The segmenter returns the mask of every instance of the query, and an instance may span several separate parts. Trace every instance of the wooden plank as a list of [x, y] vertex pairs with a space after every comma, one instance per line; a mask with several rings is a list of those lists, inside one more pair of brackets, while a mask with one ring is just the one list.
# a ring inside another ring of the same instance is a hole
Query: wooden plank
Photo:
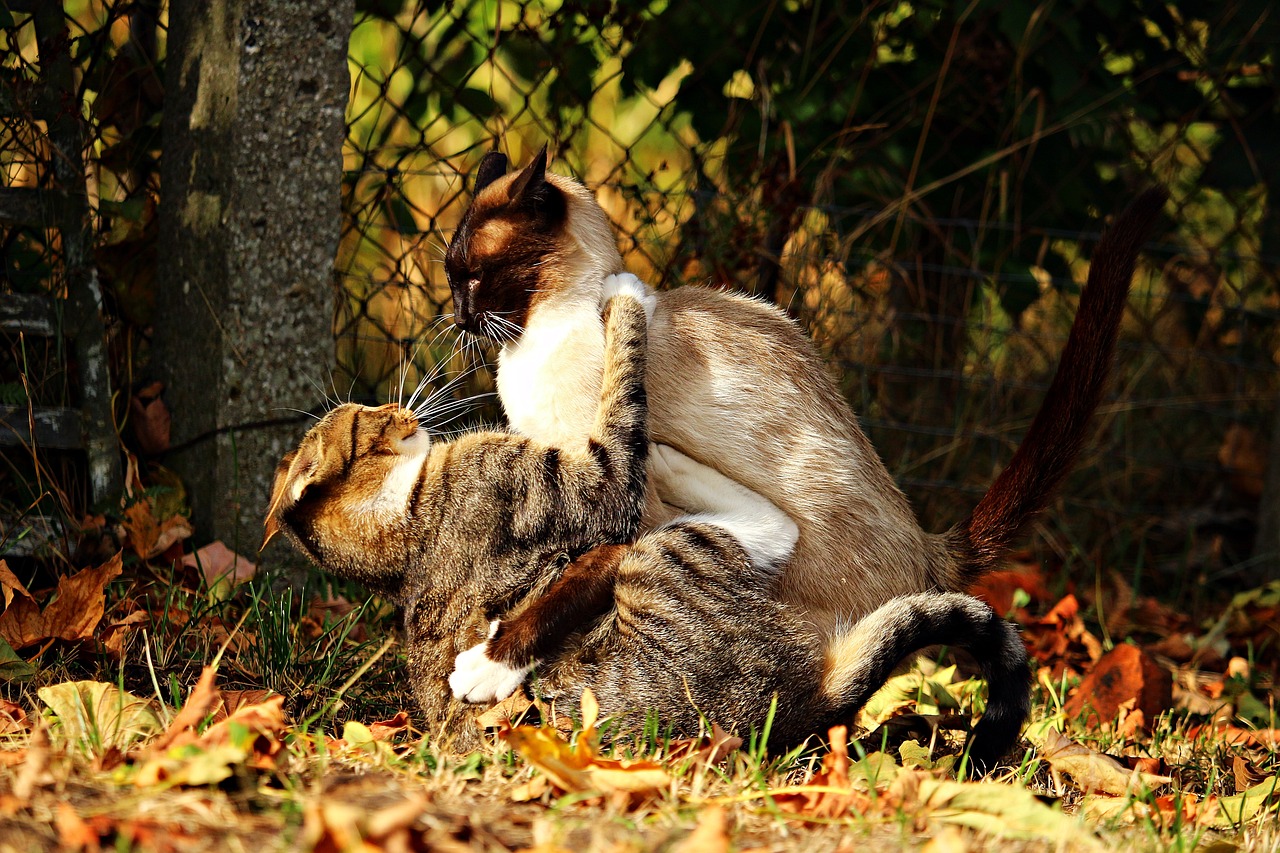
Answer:
[[39, 294], [5, 294], [0, 299], [0, 330], [11, 332], [23, 332], [34, 335], [53, 336], [57, 331], [57, 316], [53, 298]]
[[32, 443], [31, 425], [34, 421], [34, 442], [37, 447], [49, 449], [80, 449], [83, 445], [81, 418], [80, 413], [73, 409], [46, 407], [34, 407], [29, 418], [27, 407], [15, 406], [0, 406], [0, 446], [28, 445]]

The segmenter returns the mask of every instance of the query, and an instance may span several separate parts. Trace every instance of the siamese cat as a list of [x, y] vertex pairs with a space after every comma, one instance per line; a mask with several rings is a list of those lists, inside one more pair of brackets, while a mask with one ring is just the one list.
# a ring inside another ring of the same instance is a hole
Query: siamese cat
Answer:
[[[798, 526], [798, 540], [771, 593], [795, 609], [828, 642], [896, 596], [962, 591], [999, 564], [1018, 535], [1047, 502], [1076, 460], [1106, 382], [1137, 254], [1167, 197], [1163, 190], [1147, 190], [1114, 221], [1095, 249], [1087, 283], [1056, 375], [1039, 412], [1013, 458], [964, 522], [940, 535], [924, 531], [804, 332], [777, 307], [745, 296], [690, 285], [656, 294], [650, 327], [647, 378], [651, 436], [770, 501]], [[548, 172], [545, 147], [521, 172], [506, 174], [507, 157], [492, 151], [480, 162], [473, 197], [445, 254], [458, 328], [501, 343], [496, 382], [511, 429], [531, 438], [571, 450], [587, 443], [604, 370], [605, 336], [598, 309], [603, 282], [624, 272], [609, 220], [589, 190], [574, 180]], [[686, 508], [677, 484], [663, 484], [663, 472], [651, 469], [647, 525]], [[519, 655], [502, 655], [496, 661], [519, 667]]]
[[[695, 734], [704, 715], [731, 731], [762, 730], [774, 702], [770, 744], [790, 745], [852, 717], [904, 657], [937, 643], [969, 649], [991, 684], [988, 704], [969, 741], [971, 765], [985, 771], [1014, 744], [1028, 710], [1029, 673], [1023, 645], [1013, 627], [971, 596], [956, 593], [897, 596], [823, 642], [804, 622], [804, 613], [777, 600], [771, 589], [797, 540], [798, 527], [772, 503], [670, 447], [650, 445], [647, 429], [645, 292], [626, 279], [612, 279], [604, 323], [600, 390], [585, 442], [563, 448], [506, 432], [474, 432], [450, 441], [433, 441], [407, 408], [343, 404], [321, 419], [277, 468], [265, 538], [282, 531], [323, 569], [363, 583], [401, 608], [413, 689], [429, 728], [464, 750], [475, 742], [475, 729], [457, 698], [477, 699], [476, 687], [448, 674], [495, 625], [535, 622], [545, 601], [557, 601], [545, 615], [568, 623], [554, 650], [541, 650], [538, 689], [545, 695], [576, 699], [590, 686], [604, 711], [638, 727], [651, 712], [674, 734]], [[662, 473], [659, 490], [674, 489], [690, 512], [639, 536], [648, 468]], [[574, 613], [575, 592], [595, 584], [605, 605]]]

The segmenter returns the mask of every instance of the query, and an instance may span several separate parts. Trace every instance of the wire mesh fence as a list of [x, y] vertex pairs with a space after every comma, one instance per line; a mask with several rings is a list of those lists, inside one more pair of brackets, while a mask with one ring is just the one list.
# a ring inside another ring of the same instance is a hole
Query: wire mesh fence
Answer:
[[[1102, 221], [1139, 187], [1155, 181], [1172, 190], [1163, 230], [1145, 252], [1123, 331], [1118, 376], [1100, 419], [1100, 439], [1042, 526], [1042, 543], [1062, 556], [1176, 573], [1180, 581], [1227, 571], [1248, 557], [1276, 393], [1276, 313], [1280, 223], [1269, 211], [1280, 132], [1273, 62], [1277, 17], [1265, 2], [1149, 4], [1084, 0], [1076, 4], [899, 2], [836, 4], [734, 0], [712, 3], [362, 0], [352, 34], [342, 224], [334, 318], [335, 386], [376, 399], [442, 364], [454, 374], [473, 366], [448, 327], [449, 294], [439, 260], [469, 197], [468, 174], [495, 144], [521, 165], [547, 140], [557, 154], [552, 169], [583, 179], [612, 218], [628, 269], [660, 287], [700, 284], [743, 289], [783, 305], [812, 333], [884, 458], [934, 530], [960, 517], [1008, 458], [1037, 406], [1056, 362]], [[76, 74], [72, 108], [85, 124], [86, 190], [113, 334], [119, 388], [131, 384], [127, 366], [146, 351], [153, 277], [166, 7], [157, 0], [70, 0], [64, 5]], [[61, 238], [50, 228], [4, 225], [2, 292], [61, 292]], [[0, 117], [0, 171], [5, 188], [55, 188], [42, 116]], [[27, 15], [0, 13], [5, 102], [20, 105], [39, 69]], [[44, 401], [75, 402], [65, 375], [21, 376], [14, 361], [0, 381], [3, 394], [26, 400], [34, 380]], [[459, 397], [488, 389], [484, 366], [455, 390]]]
[[849, 9], [810, 4], [454, 3], [389, 0], [363, 9], [353, 35], [340, 295], [335, 328], [340, 369], [364, 394], [386, 396], [405, 357], [418, 359], [409, 381], [458, 350], [447, 330], [448, 292], [439, 260], [469, 197], [466, 176], [495, 144], [521, 164], [547, 139], [559, 154], [553, 166], [591, 186], [613, 221], [628, 268], [660, 287], [700, 284], [741, 288], [785, 305], [816, 338], [882, 454], [934, 530], [960, 518], [1009, 457], [1047, 387], [1103, 217], [1143, 183], [1158, 182], [1171, 188], [1168, 222], [1143, 259], [1123, 331], [1118, 379], [1101, 416], [1101, 438], [1042, 527], [1059, 555], [1173, 571], [1185, 582], [1199, 571], [1227, 573], [1248, 555], [1276, 389], [1277, 228], [1267, 213], [1277, 90], [1267, 50], [1276, 26], [1265, 3], [1193, 4], [1154, 10], [1107, 3], [1053, 5], [872, 3]]

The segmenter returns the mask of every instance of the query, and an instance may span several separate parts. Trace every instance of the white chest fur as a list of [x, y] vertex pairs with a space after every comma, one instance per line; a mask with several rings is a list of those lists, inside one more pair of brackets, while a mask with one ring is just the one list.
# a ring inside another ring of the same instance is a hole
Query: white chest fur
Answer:
[[500, 354], [497, 381], [498, 392], [512, 429], [537, 440], [568, 449], [584, 446], [593, 424], [600, 394], [603, 373], [604, 331], [598, 308], [594, 300], [559, 306], [547, 306], [533, 312], [519, 340], [505, 345]]

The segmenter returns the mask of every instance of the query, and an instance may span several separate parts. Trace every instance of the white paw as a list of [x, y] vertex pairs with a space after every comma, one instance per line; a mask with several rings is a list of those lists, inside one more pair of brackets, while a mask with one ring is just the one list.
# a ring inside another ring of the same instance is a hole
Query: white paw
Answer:
[[448, 682], [454, 697], [473, 703], [487, 703], [507, 698], [519, 688], [531, 670], [532, 666], [513, 668], [504, 663], [492, 660], [486, 654], [486, 643], [481, 643], [457, 655], [454, 670], [449, 677]]
[[629, 296], [639, 301], [645, 311], [647, 321], [651, 322], [656, 306], [656, 294], [635, 275], [624, 272], [606, 277], [602, 284], [601, 309], [615, 296]]

